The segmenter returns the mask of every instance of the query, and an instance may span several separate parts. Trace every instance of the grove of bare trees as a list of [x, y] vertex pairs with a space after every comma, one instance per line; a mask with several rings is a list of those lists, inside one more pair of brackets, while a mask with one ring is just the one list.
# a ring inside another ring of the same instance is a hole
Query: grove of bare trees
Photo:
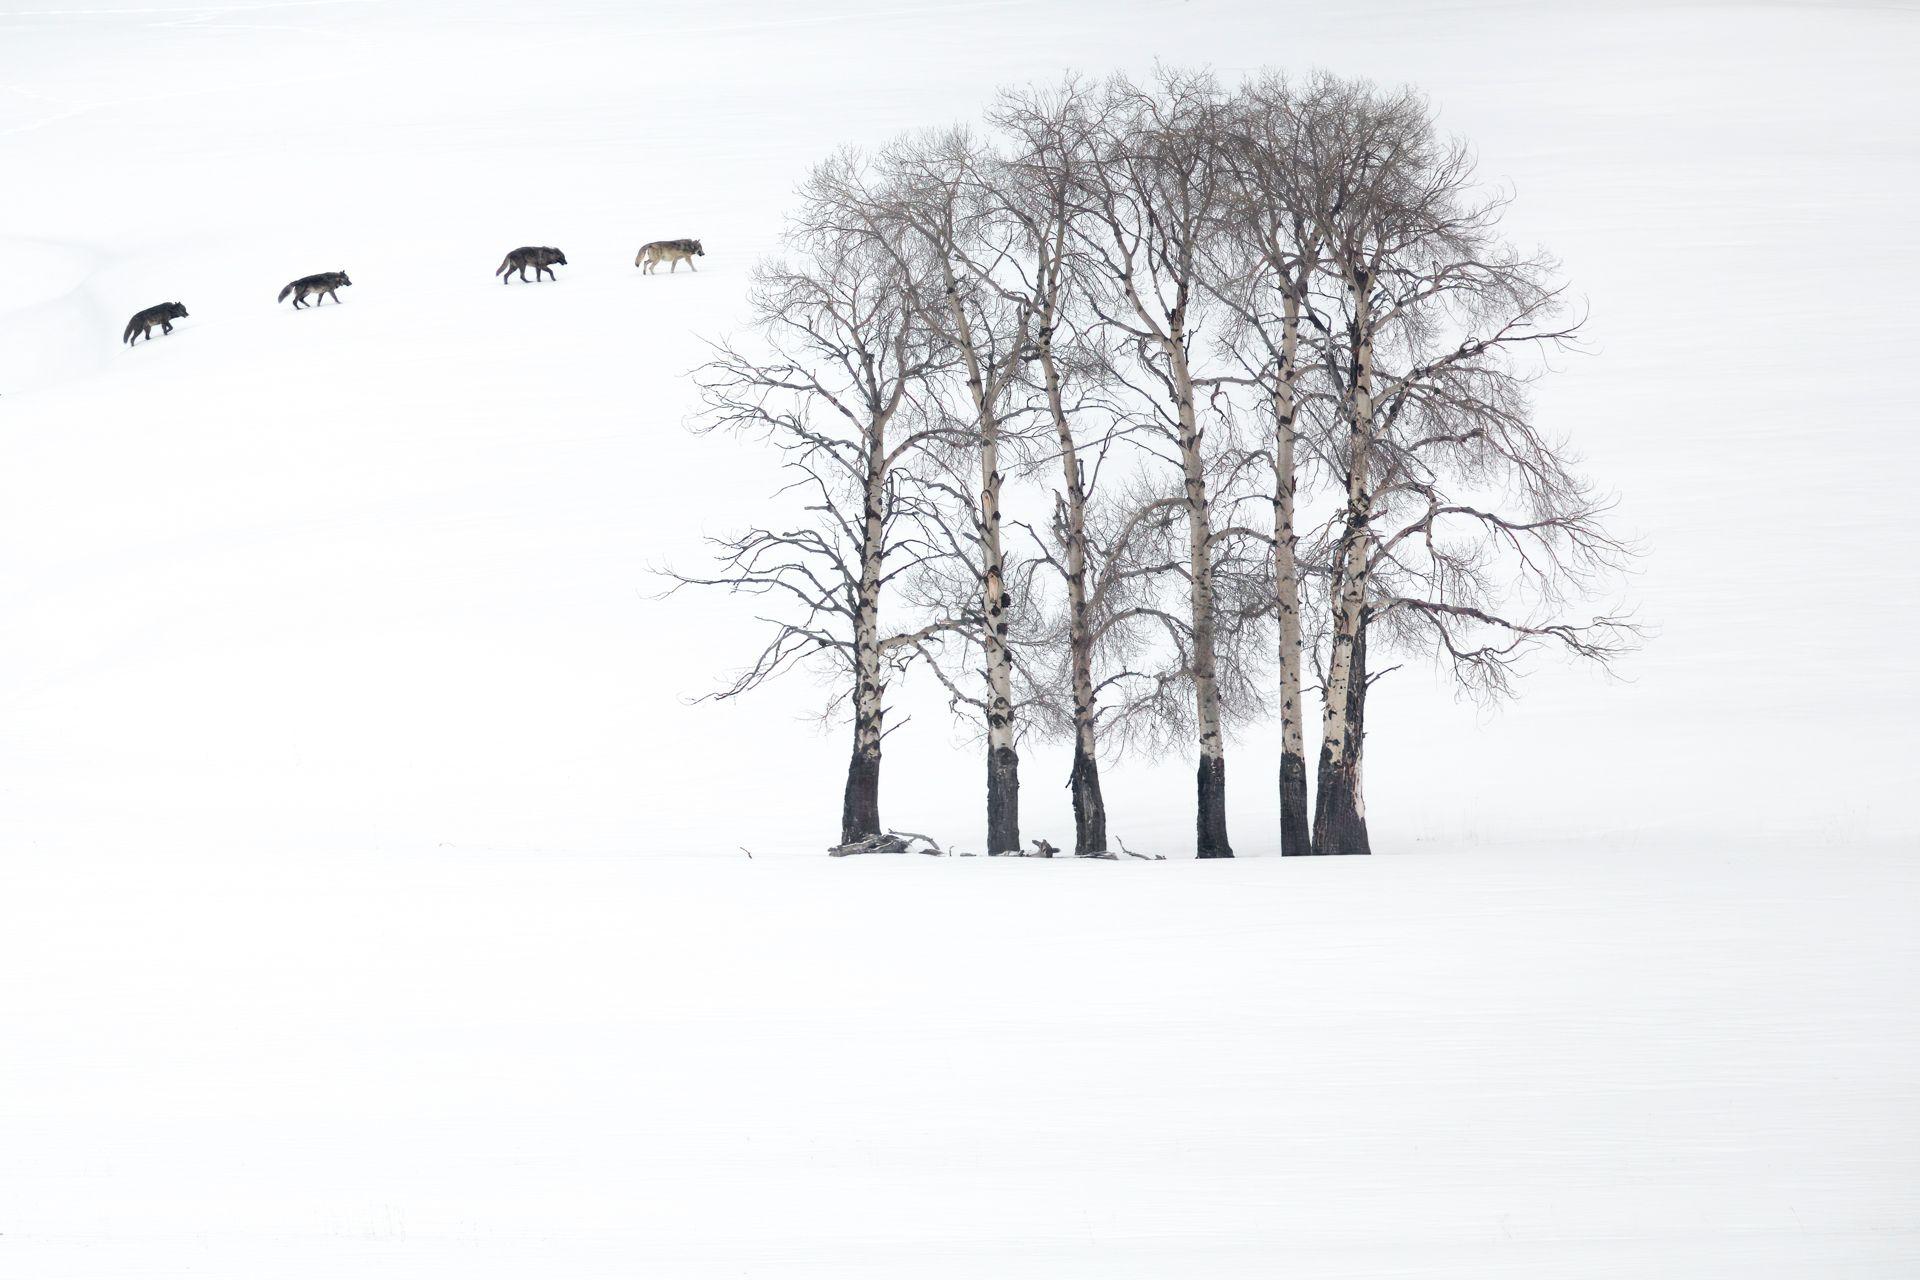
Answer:
[[[1321, 73], [1295, 82], [1270, 72], [1229, 88], [1205, 71], [1163, 70], [1143, 84], [1120, 76], [1002, 92], [977, 127], [948, 127], [829, 157], [799, 189], [781, 256], [756, 268], [747, 335], [718, 345], [701, 371], [699, 429], [741, 432], [776, 449], [791, 478], [786, 520], [714, 541], [715, 566], [673, 581], [761, 597], [759, 654], [710, 697], [733, 698], [803, 663], [830, 676], [853, 731], [839, 838], [844, 846], [881, 835], [880, 768], [890, 682], [921, 666], [983, 745], [986, 853], [1020, 851], [1021, 743], [1052, 737], [1070, 742], [1076, 855], [1104, 855], [1111, 845], [1101, 767], [1123, 753], [1192, 753], [1197, 857], [1230, 857], [1227, 758], [1232, 741], [1277, 721], [1281, 853], [1370, 853], [1363, 779], [1366, 709], [1387, 659], [1427, 658], [1472, 698], [1507, 697], [1532, 652], [1548, 647], [1606, 667], [1635, 643], [1635, 628], [1618, 614], [1582, 612], [1632, 555], [1604, 523], [1608, 504], [1533, 411], [1529, 388], [1578, 337], [1579, 319], [1552, 257], [1510, 246], [1499, 225], [1510, 196], [1478, 179], [1467, 145], [1443, 134], [1421, 95]], [[1308, 772], [1308, 696], [1319, 694], [1318, 762]]]

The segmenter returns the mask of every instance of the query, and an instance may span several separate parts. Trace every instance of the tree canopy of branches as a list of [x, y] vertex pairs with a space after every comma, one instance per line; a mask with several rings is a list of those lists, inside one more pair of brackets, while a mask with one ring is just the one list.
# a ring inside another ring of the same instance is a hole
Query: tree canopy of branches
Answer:
[[[985, 742], [987, 852], [1020, 848], [1020, 742], [1035, 735], [1069, 739], [1076, 854], [1109, 846], [1101, 763], [1123, 750], [1194, 750], [1196, 855], [1229, 858], [1225, 762], [1231, 737], [1270, 713], [1278, 718], [1280, 845], [1283, 854], [1370, 852], [1361, 779], [1366, 705], [1386, 655], [1431, 659], [1468, 697], [1508, 697], [1531, 652], [1550, 648], [1608, 667], [1635, 644], [1636, 630], [1618, 613], [1580, 614], [1634, 554], [1605, 527], [1609, 503], [1535, 415], [1529, 391], [1552, 353], [1576, 348], [1580, 322], [1552, 257], [1513, 249], [1499, 228], [1511, 196], [1479, 182], [1468, 147], [1442, 135], [1421, 95], [1321, 73], [1296, 83], [1270, 72], [1229, 89], [1207, 72], [1163, 70], [1144, 83], [1121, 77], [1002, 92], [977, 128], [907, 134], [870, 154], [846, 150], [820, 165], [800, 191], [784, 257], [755, 271], [751, 342], [719, 344], [701, 373], [701, 429], [743, 432], [776, 448], [791, 474], [792, 521], [715, 541], [716, 569], [674, 580], [767, 599], [765, 647], [713, 696], [734, 697], [803, 662], [834, 673], [855, 733], [843, 808], [843, 843], [879, 834], [878, 781], [889, 678], [924, 659]], [[1304, 696], [1321, 693], [1319, 754], [1310, 797]]]

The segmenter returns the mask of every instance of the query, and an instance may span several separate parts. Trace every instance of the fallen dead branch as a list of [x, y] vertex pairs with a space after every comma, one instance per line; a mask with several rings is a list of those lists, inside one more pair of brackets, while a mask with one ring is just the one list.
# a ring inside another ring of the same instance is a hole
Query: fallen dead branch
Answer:
[[[903, 831], [890, 831], [828, 848], [829, 856], [840, 857], [867, 854], [903, 854], [911, 852], [929, 856], [951, 856], [949, 851], [943, 849], [930, 837], [923, 834]], [[925, 848], [914, 848], [915, 841], [925, 844]]]

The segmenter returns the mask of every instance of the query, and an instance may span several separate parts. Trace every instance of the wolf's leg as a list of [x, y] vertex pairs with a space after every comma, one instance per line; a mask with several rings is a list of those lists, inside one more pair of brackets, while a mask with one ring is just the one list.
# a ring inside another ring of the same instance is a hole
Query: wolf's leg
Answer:
[[163, 334], [170, 334], [172, 331], [170, 321], [163, 320], [162, 322]]

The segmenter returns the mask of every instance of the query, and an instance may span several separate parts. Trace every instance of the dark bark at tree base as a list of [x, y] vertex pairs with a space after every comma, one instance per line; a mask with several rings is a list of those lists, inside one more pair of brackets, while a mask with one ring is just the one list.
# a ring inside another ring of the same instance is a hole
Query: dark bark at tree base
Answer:
[[1281, 840], [1282, 856], [1299, 856], [1312, 854], [1312, 848], [1306, 765], [1302, 755], [1283, 752], [1279, 773]]
[[1069, 784], [1071, 790], [1075, 825], [1075, 855], [1084, 856], [1108, 851], [1106, 814], [1097, 761], [1076, 744]]
[[850, 761], [844, 797], [841, 836], [841, 845], [851, 844], [882, 832], [878, 808], [880, 757], [878, 752], [866, 757], [856, 748]]
[[1019, 831], [1019, 801], [1018, 756], [1013, 749], [1004, 747], [989, 751], [987, 773], [987, 852], [991, 855], [1020, 851], [1021, 847]]
[[1197, 773], [1197, 840], [1196, 857], [1201, 858], [1232, 858], [1233, 854], [1227, 833], [1225, 794], [1225, 760], [1202, 755]]
[[1324, 754], [1320, 762], [1318, 782], [1318, 804], [1315, 815], [1311, 854], [1316, 855], [1366, 855], [1371, 853], [1366, 821], [1361, 809], [1357, 773], [1328, 758]]
[[1367, 627], [1372, 610], [1364, 609], [1355, 638], [1348, 696], [1349, 725], [1346, 750], [1342, 759], [1332, 759], [1323, 743], [1318, 769], [1317, 804], [1314, 819], [1312, 854], [1318, 855], [1370, 855], [1371, 851], [1362, 795], [1360, 762], [1364, 751], [1364, 713], [1367, 690]]

